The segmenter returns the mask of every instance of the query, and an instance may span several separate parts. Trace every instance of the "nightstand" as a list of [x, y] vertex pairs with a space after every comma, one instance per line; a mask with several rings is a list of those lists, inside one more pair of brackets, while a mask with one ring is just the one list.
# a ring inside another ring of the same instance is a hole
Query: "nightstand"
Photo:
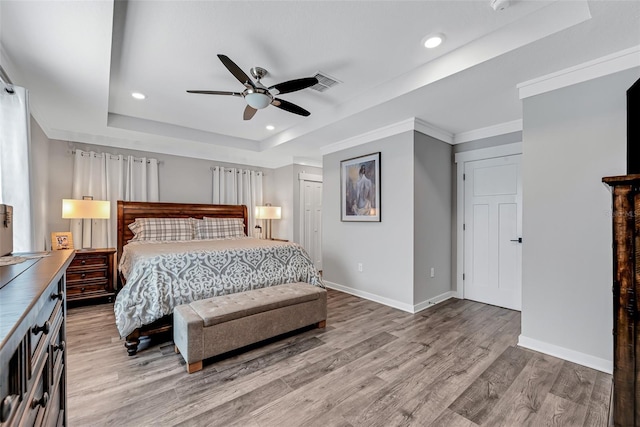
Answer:
[[111, 248], [101, 249], [77, 250], [75, 253], [75, 257], [66, 271], [66, 282], [67, 300], [69, 303], [79, 301], [89, 301], [93, 300], [106, 299], [111, 302], [115, 294], [114, 289], [114, 270], [116, 249]]

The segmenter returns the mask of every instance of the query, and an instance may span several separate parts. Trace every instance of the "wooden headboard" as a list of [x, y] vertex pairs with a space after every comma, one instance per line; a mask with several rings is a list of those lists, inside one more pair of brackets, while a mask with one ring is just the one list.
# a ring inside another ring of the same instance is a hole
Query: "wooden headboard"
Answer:
[[169, 203], [161, 202], [139, 202], [123, 201], [119, 200], [117, 203], [117, 249], [118, 261], [121, 258], [123, 247], [129, 240], [133, 238], [133, 234], [129, 228], [128, 225], [134, 222], [136, 218], [201, 218], [205, 217], [232, 218], [242, 218], [244, 221], [245, 235], [248, 235], [248, 226], [247, 207], [244, 205], [220, 205], [198, 204]]

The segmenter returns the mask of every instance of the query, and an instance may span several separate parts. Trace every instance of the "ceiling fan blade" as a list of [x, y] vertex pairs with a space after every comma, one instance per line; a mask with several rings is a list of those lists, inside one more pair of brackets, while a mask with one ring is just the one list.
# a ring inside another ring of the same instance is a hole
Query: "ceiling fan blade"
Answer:
[[278, 94], [284, 94], [301, 90], [312, 86], [318, 83], [317, 77], [307, 77], [288, 81], [277, 84], [270, 87], [269, 86], [269, 90], [274, 89], [278, 91]]
[[190, 93], [199, 94], [221, 95], [242, 96], [242, 94], [237, 92], [222, 91], [218, 91], [198, 90], [187, 90], [186, 92]]
[[242, 84], [246, 86], [248, 85], [255, 88], [255, 84], [253, 82], [246, 73], [243, 72], [239, 66], [235, 64], [232, 60], [225, 55], [221, 54], [217, 54], [218, 57], [225, 66]]
[[243, 118], [244, 120], [248, 120], [252, 119], [255, 114], [256, 114], [257, 110], [249, 105], [247, 105], [244, 111]]
[[292, 113], [300, 115], [305, 117], [310, 115], [310, 112], [292, 103], [279, 98], [275, 98], [272, 102], [271, 105]]

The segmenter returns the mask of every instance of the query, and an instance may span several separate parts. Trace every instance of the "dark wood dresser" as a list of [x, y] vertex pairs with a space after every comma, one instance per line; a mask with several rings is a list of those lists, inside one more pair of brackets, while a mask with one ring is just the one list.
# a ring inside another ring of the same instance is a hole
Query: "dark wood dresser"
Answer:
[[28, 260], [20, 264], [0, 267], [0, 279], [2, 286], [0, 290], [0, 426], [56, 426], [67, 425], [66, 404], [66, 350], [65, 346], [66, 328], [65, 272], [74, 255], [74, 250], [60, 250], [42, 258]]
[[70, 303], [78, 301], [103, 300], [112, 301], [115, 294], [114, 287], [115, 248], [102, 249], [80, 250], [76, 251], [75, 257], [67, 270], [67, 299]]
[[602, 178], [612, 189], [613, 200], [612, 207], [613, 239], [613, 338], [614, 343], [613, 404], [613, 418], [615, 426], [626, 427], [640, 427], [640, 352], [639, 323], [640, 311], [639, 307], [640, 285], [640, 175], [628, 175]]

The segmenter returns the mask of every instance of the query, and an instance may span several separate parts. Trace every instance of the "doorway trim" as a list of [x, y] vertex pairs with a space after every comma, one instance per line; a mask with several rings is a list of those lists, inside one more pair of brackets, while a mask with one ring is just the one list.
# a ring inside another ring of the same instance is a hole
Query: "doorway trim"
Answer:
[[453, 160], [456, 164], [456, 296], [457, 298], [464, 299], [464, 282], [463, 278], [464, 268], [464, 232], [463, 228], [465, 215], [464, 206], [465, 195], [464, 190], [464, 177], [465, 163], [478, 160], [485, 160], [513, 155], [522, 154], [522, 142], [516, 142], [492, 147], [456, 153]]

